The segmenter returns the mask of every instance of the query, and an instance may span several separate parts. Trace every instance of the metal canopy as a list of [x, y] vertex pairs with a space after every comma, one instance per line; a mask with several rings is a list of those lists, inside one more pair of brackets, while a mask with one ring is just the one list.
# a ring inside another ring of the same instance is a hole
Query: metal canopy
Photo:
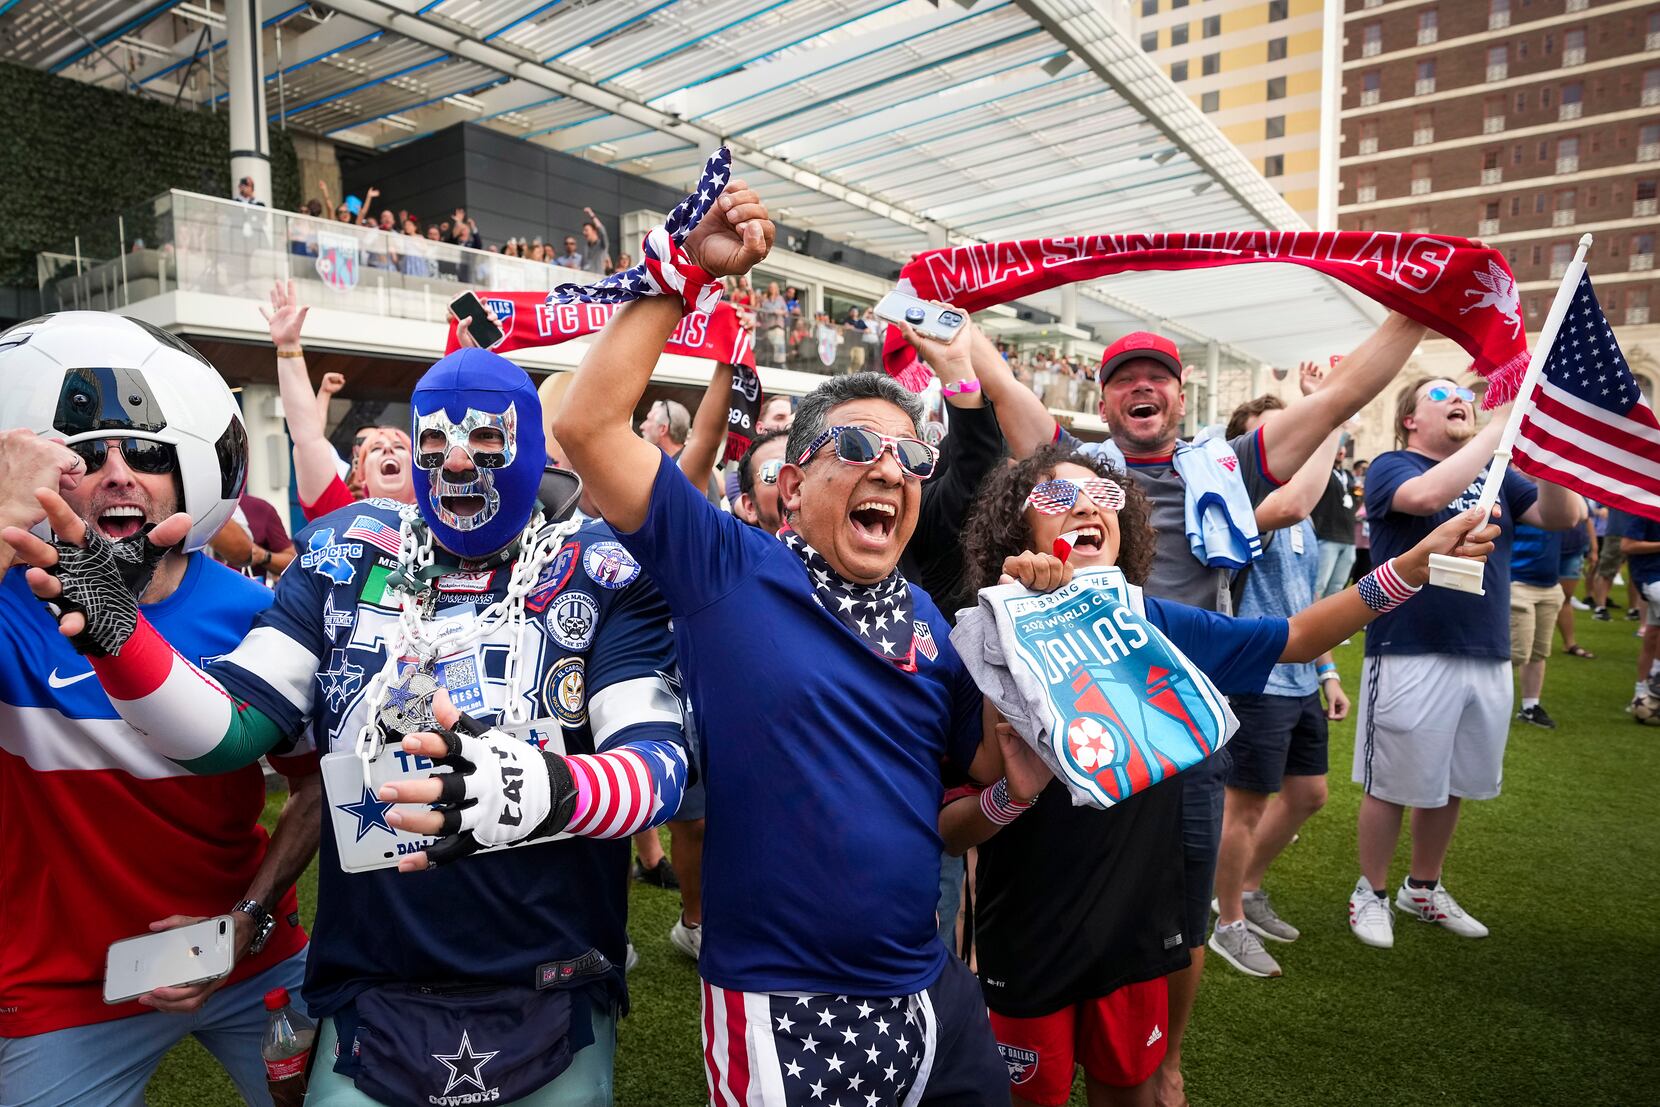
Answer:
[[[789, 224], [898, 260], [936, 245], [1087, 231], [1182, 231], [1304, 227], [1299, 217], [1093, 0], [340, 0], [324, 5], [262, 0], [268, 106], [274, 121], [373, 147], [397, 146], [459, 122], [472, 122], [679, 187], [689, 184], [708, 149], [726, 140], [743, 174]], [[1121, 275], [1082, 289], [1078, 322], [1120, 329], [1152, 323], [1185, 340], [1219, 341], [1233, 358], [1284, 365], [1353, 345], [1383, 316], [1381, 308], [1318, 274], [1295, 266]], [[140, 88], [171, 101], [187, 71], [194, 72], [185, 101], [225, 95], [204, 81], [207, 51], [223, 46], [223, 0], [166, 0], [144, 5], [95, 0], [0, 0], [0, 57], [114, 87]], [[1050, 292], [1029, 301], [1058, 314], [1061, 296]]]

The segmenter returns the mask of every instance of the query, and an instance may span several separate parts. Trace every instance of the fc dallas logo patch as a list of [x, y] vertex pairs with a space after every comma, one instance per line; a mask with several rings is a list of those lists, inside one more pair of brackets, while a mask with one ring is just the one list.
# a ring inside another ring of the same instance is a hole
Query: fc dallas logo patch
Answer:
[[1008, 1069], [1010, 1082], [1015, 1085], [1022, 1085], [1031, 1080], [1035, 1074], [1039, 1057], [1036, 1052], [998, 1042], [997, 1047]]

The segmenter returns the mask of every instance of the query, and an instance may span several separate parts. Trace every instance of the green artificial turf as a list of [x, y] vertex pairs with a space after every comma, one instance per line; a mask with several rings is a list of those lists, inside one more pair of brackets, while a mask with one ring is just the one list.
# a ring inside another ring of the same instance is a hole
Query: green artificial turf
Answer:
[[[1660, 946], [1660, 837], [1654, 832], [1654, 754], [1660, 729], [1635, 726], [1621, 709], [1631, 696], [1637, 643], [1630, 622], [1598, 623], [1579, 613], [1579, 638], [1599, 659], [1552, 657], [1543, 703], [1561, 725], [1553, 732], [1518, 723], [1512, 729], [1502, 798], [1468, 807], [1446, 870], [1447, 887], [1493, 934], [1476, 942], [1397, 916], [1394, 950], [1362, 947], [1346, 930], [1346, 900], [1355, 880], [1354, 821], [1360, 791], [1348, 779], [1355, 730], [1351, 721], [1332, 730], [1331, 800], [1271, 871], [1268, 884], [1280, 912], [1303, 930], [1297, 944], [1270, 946], [1286, 972], [1279, 980], [1250, 980], [1213, 958], [1186, 1045], [1187, 1087], [1194, 1106], [1327, 1104], [1574, 1105], [1660, 1103], [1660, 1054], [1651, 1041], [1660, 1016], [1653, 973]], [[631, 977], [633, 1012], [621, 1025], [616, 1080], [619, 1107], [703, 1104], [696, 971], [666, 940], [679, 904], [674, 894], [634, 885], [630, 929], [642, 961]], [[202, 1049], [189, 1041], [169, 1054], [150, 1089], [149, 1104], [184, 1107], [235, 1103], [230, 1084]], [[1359, 641], [1336, 654], [1351, 696], [1358, 687]], [[314, 870], [300, 889], [308, 920], [315, 893]], [[1406, 859], [1405, 839], [1391, 881], [1398, 884]]]

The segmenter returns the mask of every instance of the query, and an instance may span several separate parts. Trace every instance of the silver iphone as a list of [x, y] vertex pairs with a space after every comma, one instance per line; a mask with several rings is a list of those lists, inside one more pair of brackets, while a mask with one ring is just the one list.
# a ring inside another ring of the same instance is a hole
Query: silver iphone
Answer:
[[103, 997], [107, 1004], [121, 1003], [164, 987], [182, 987], [219, 979], [229, 975], [234, 965], [234, 924], [231, 916], [226, 914], [169, 930], [139, 935], [112, 943], [107, 952]]
[[906, 322], [926, 337], [949, 343], [968, 320], [968, 314], [952, 307], [923, 300], [910, 294], [895, 290], [885, 295], [873, 310], [877, 316], [890, 322]]

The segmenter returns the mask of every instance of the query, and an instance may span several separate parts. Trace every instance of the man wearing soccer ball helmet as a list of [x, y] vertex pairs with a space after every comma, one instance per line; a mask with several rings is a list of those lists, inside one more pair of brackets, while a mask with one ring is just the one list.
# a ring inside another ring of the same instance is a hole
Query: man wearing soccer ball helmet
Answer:
[[[249, 1102], [266, 1101], [260, 1049], [265, 991], [298, 985], [307, 946], [291, 885], [316, 850], [319, 783], [315, 758], [271, 758], [291, 783], [283, 815], [270, 842], [258, 825], [266, 794], [258, 766], [208, 777], [147, 751], [140, 736], [121, 720], [82, 659], [17, 571], [0, 582], [0, 802], [7, 813], [8, 840], [0, 856], [0, 933], [0, 1102], [136, 1102], [164, 1052], [191, 1031], [217, 1056]], [[50, 489], [66, 530], [81, 531], [105, 571], [95, 598], [74, 608], [99, 629], [132, 623], [143, 615], [192, 659], [232, 649], [271, 600], [270, 591], [208, 558], [200, 549], [236, 507], [246, 471], [246, 436], [236, 401], [213, 366], [177, 338], [138, 321], [99, 312], [65, 312], [36, 319], [0, 334], [0, 519], [15, 538], [50, 534], [37, 488]], [[101, 983], [111, 942], [229, 912], [233, 918], [235, 966], [227, 979], [194, 986], [159, 988], [129, 1003], [105, 1004]], [[198, 521], [189, 527], [158, 527], [182, 508]], [[0, 545], [0, 570], [14, 561], [12, 544]]]

